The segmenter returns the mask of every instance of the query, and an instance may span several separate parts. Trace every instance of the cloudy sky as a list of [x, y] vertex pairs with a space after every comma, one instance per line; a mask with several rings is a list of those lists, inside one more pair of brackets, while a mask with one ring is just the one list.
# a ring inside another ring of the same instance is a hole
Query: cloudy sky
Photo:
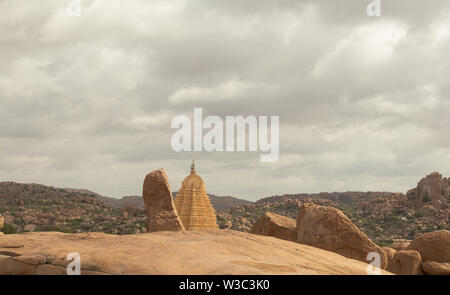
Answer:
[[[288, 193], [357, 190], [378, 190], [402, 192], [413, 187], [421, 177], [436, 170], [450, 177], [450, 1], [382, 0], [382, 16], [369, 18], [366, 13], [367, 0], [327, 1], [309, 0], [248, 0], [244, 1], [176, 0], [82, 0], [82, 17], [68, 17], [66, 9], [71, 0], [0, 0], [0, 181], [32, 182], [61, 187], [86, 188], [111, 197], [140, 194], [145, 173], [164, 166], [175, 191], [188, 172], [191, 159], [196, 159], [198, 173], [204, 178], [208, 192], [253, 200], [270, 195]], [[169, 128], [173, 117], [182, 114], [192, 117], [194, 107], [202, 107], [204, 115], [280, 116], [280, 156], [277, 162], [260, 163], [259, 152], [173, 152], [170, 143], [174, 129]]]

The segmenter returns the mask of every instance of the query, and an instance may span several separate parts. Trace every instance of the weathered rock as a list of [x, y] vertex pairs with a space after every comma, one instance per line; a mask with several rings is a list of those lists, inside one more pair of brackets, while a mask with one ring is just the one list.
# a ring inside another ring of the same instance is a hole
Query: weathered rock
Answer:
[[386, 253], [362, 232], [339, 210], [335, 208], [309, 204], [304, 204], [300, 210], [297, 220], [297, 242], [341, 254], [346, 257], [356, 259], [368, 263], [367, 256], [371, 251], [380, 254], [381, 262], [380, 268], [385, 269], [388, 263]]
[[148, 174], [145, 179], [143, 187], [143, 195], [147, 217], [147, 232], [164, 231], [180, 231], [185, 230], [183, 226], [173, 203], [173, 199], [167, 175], [163, 169], [159, 169]]
[[410, 241], [402, 241], [400, 242], [394, 242], [390, 247], [395, 250], [398, 251], [403, 250], [407, 250], [410, 243]]
[[423, 263], [422, 264], [422, 268], [425, 273], [429, 275], [450, 275], [450, 263], [441, 263], [429, 260], [428, 260]]
[[412, 250], [402, 250], [395, 253], [392, 259], [389, 263], [387, 269], [390, 272], [401, 275], [420, 275], [424, 274], [421, 267], [422, 260], [419, 252]]
[[421, 255], [423, 261], [431, 260], [437, 262], [445, 262], [450, 263], [450, 231], [446, 230], [440, 230], [420, 235], [415, 238], [411, 243], [408, 248], [410, 250], [414, 250], [418, 251]]
[[292, 241], [296, 241], [296, 221], [293, 219], [273, 213], [268, 212], [261, 216], [260, 216], [254, 224], [250, 232], [250, 233], [262, 235], [271, 236], [282, 239]]
[[394, 249], [390, 247], [382, 247], [383, 250], [386, 254], [388, 260], [388, 264], [386, 270], [390, 271], [389, 270], [391, 265], [393, 265], [394, 257], [397, 251]]
[[[66, 254], [75, 251], [81, 255], [81, 274], [169, 275], [257, 275], [282, 274], [313, 275], [317, 274], [366, 275], [367, 264], [328, 251], [275, 238], [234, 231], [203, 230], [201, 231], [170, 231], [141, 234], [115, 235], [100, 233], [91, 233], [69, 234], [54, 232], [35, 232], [23, 234], [11, 234], [3, 236], [0, 240], [0, 274], [65, 274], [68, 262]], [[383, 270], [380, 274], [391, 274]]]
[[424, 203], [432, 201], [441, 200], [445, 197], [442, 194], [443, 191], [446, 190], [447, 180], [446, 178], [442, 179], [442, 175], [437, 172], [433, 172], [420, 180], [418, 183], [416, 188], [412, 189], [407, 192], [408, 198], [414, 201], [417, 207], [422, 207]]

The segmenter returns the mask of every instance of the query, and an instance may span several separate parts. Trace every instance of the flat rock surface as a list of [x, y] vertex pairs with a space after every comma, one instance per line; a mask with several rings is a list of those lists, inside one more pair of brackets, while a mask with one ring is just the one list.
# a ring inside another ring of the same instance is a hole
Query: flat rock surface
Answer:
[[[68, 262], [65, 257], [73, 251], [81, 255], [81, 274], [192, 274], [300, 274], [319, 275], [336, 274], [366, 274], [367, 264], [356, 260], [350, 259], [335, 253], [304, 245], [271, 237], [226, 230], [205, 230], [188, 232], [159, 232], [119, 236], [101, 233], [66, 234], [57, 232], [46, 232], [6, 235], [0, 237], [0, 274], [64, 274]], [[381, 274], [391, 274], [383, 270]]]

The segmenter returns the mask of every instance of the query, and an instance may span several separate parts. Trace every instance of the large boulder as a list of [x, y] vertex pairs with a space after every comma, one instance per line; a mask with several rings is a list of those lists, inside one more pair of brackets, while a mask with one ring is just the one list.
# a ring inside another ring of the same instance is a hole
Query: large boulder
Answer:
[[143, 195], [147, 217], [147, 232], [164, 231], [183, 231], [184, 229], [173, 202], [173, 199], [167, 175], [163, 169], [160, 169], [153, 171], [146, 176], [143, 187]]
[[385, 270], [388, 263], [387, 254], [354, 225], [341, 211], [336, 208], [305, 203], [300, 210], [297, 220], [297, 242], [319, 248], [337, 253], [341, 255], [368, 263], [367, 257], [370, 252], [377, 252], [380, 256], [381, 262], [380, 267]]
[[388, 264], [386, 270], [388, 270], [389, 272], [390, 267], [393, 263], [394, 259], [394, 257], [397, 252], [396, 250], [390, 247], [382, 247], [383, 250], [386, 254], [388, 260]]
[[431, 260], [437, 262], [443, 262], [450, 263], [450, 231], [446, 230], [441, 230], [423, 234], [415, 238], [410, 244], [408, 248], [410, 250], [414, 250], [418, 251], [421, 255], [423, 261]]
[[402, 250], [395, 253], [392, 259], [389, 263], [387, 269], [390, 272], [400, 275], [420, 275], [424, 274], [421, 267], [422, 261], [420, 253], [414, 250]]
[[422, 267], [425, 273], [429, 275], [450, 275], [450, 263], [441, 263], [429, 260], [422, 263]]
[[282, 239], [292, 241], [296, 241], [296, 221], [293, 219], [273, 213], [268, 212], [261, 216], [260, 216], [254, 224], [250, 232], [250, 233], [262, 235], [271, 236]]

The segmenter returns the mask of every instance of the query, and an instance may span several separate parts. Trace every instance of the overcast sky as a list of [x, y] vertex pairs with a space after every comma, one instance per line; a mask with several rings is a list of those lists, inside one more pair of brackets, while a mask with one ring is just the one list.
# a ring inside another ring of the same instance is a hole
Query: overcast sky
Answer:
[[[85, 188], [110, 197], [141, 194], [144, 174], [161, 167], [166, 169], [173, 190], [178, 190], [184, 177], [188, 174], [191, 159], [197, 159], [197, 171], [205, 180], [207, 192], [219, 195], [230, 195], [253, 200], [276, 194], [290, 193], [359, 190], [377, 190], [403, 192], [415, 186], [421, 177], [436, 170], [450, 177], [450, 1], [382, 0], [382, 16], [369, 18], [366, 13], [367, 0], [329, 1], [272, 0], [218, 1], [82, 0], [82, 17], [69, 17], [65, 11], [70, 0], [0, 0], [0, 181], [32, 182], [61, 187]], [[182, 113], [192, 118], [194, 107], [202, 107], [204, 115], [280, 116], [280, 156], [277, 162], [260, 163], [259, 152], [205, 153], [173, 152], [170, 143], [174, 129], [169, 128], [173, 117]]]

